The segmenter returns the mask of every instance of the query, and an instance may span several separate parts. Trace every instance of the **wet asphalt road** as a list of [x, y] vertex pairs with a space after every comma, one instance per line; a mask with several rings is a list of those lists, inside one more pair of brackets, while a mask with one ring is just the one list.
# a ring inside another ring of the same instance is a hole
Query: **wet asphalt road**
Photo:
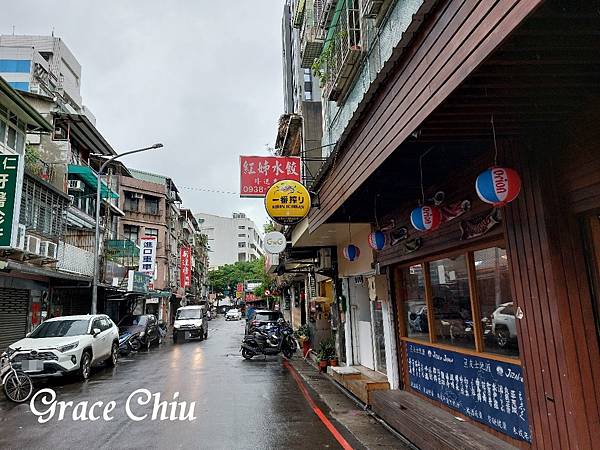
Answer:
[[[7, 401], [0, 394], [0, 448], [170, 448], [237, 449], [341, 448], [338, 443], [313, 412], [289, 372], [282, 364], [283, 357], [256, 357], [250, 361], [244, 360], [238, 351], [243, 332], [244, 321], [226, 322], [221, 317], [209, 323], [209, 338], [205, 341], [191, 341], [175, 345], [168, 339], [158, 348], [121, 358], [117, 369], [97, 368], [86, 383], [62, 379], [36, 383], [36, 388], [50, 387], [57, 392], [57, 401], [90, 402], [116, 402], [112, 421], [75, 421], [72, 416], [73, 408], [68, 409], [62, 422], [57, 420], [58, 413], [47, 423], [39, 424], [28, 404], [16, 405]], [[161, 394], [161, 400], [172, 401], [174, 392], [179, 392], [178, 401], [195, 402], [195, 421], [151, 420], [153, 401], [148, 405], [139, 405], [132, 399], [131, 410], [137, 416], [149, 414], [147, 419], [137, 422], [130, 419], [126, 412], [127, 398], [138, 388]], [[353, 444], [352, 438], [344, 433], [346, 438]]]

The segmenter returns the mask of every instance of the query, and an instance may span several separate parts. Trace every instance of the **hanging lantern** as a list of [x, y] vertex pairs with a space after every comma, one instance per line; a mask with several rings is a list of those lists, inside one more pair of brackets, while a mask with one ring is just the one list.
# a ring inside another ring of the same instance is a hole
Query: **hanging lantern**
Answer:
[[349, 246], [344, 247], [343, 252], [344, 257], [349, 261], [355, 261], [360, 255], [360, 249], [356, 246], [352, 244], [347, 245]]
[[414, 228], [421, 231], [432, 231], [438, 228], [442, 220], [442, 215], [440, 210], [438, 207], [425, 205], [421, 207], [415, 208], [411, 213], [411, 222]]
[[377, 231], [371, 232], [368, 238], [368, 242], [370, 247], [375, 250], [380, 250], [384, 248], [386, 240], [385, 235], [382, 231]]
[[519, 195], [521, 187], [521, 180], [519, 175], [514, 169], [499, 167], [491, 167], [480, 174], [476, 180], [476, 190], [479, 197], [482, 201], [498, 206], [503, 206], [513, 201]]

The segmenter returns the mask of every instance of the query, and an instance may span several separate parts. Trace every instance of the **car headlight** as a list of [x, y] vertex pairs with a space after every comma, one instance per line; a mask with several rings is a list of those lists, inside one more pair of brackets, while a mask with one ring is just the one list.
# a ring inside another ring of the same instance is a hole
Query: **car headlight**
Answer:
[[62, 346], [58, 347], [57, 350], [62, 353], [75, 349], [79, 344], [79, 342], [78, 341]]
[[172, 326], [176, 329], [177, 329], [181, 326], [179, 324], [175, 324]]

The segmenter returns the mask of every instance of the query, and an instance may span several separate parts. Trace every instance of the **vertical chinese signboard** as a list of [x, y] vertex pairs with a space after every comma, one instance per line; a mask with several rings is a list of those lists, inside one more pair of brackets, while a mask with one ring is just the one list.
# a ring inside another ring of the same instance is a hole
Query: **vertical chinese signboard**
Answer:
[[301, 181], [301, 159], [298, 157], [278, 157], [240, 156], [240, 163], [241, 176], [240, 197], [264, 197], [270, 186], [279, 181], [288, 180]]
[[191, 247], [180, 247], [180, 285], [182, 288], [191, 287]]
[[141, 272], [152, 277], [154, 276], [155, 265], [156, 255], [157, 241], [156, 237], [150, 237], [146, 236], [140, 238], [141, 249], [140, 249], [139, 272]]
[[18, 155], [5, 155], [0, 155], [0, 248], [16, 248], [18, 228], [21, 196], [23, 172], [23, 167], [22, 158]]
[[407, 342], [408, 369], [411, 388], [511, 437], [531, 443], [531, 433], [529, 427], [522, 370], [518, 365], [458, 353], [415, 344]]

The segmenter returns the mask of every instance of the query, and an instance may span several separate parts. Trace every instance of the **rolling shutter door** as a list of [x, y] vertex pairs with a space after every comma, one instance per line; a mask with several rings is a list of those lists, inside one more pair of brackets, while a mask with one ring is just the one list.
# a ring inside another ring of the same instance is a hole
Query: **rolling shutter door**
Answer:
[[12, 343], [24, 337], [27, 331], [27, 325], [30, 290], [4, 288], [0, 288], [0, 352], [3, 352]]

